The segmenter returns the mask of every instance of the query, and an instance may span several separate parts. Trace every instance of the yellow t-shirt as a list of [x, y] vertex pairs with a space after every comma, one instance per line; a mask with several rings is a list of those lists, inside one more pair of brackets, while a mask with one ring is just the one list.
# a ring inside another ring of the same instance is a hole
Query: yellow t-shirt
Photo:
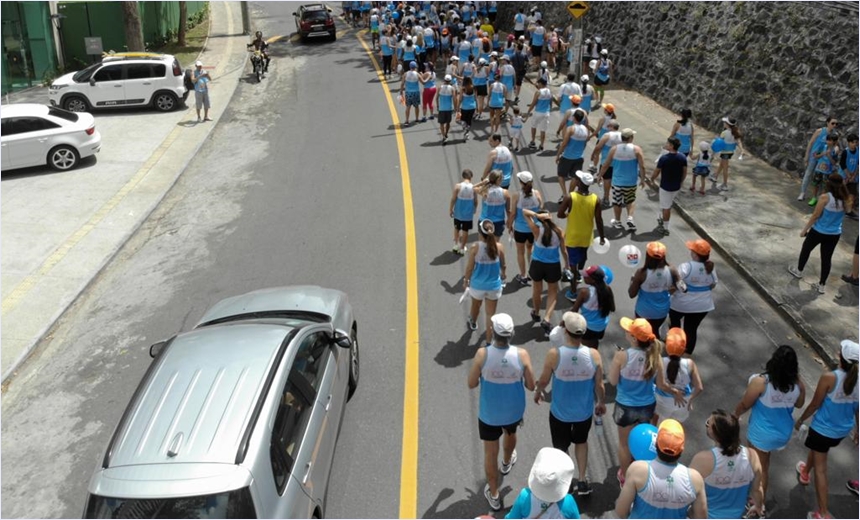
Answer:
[[480, 30], [485, 33], [487, 38], [491, 40], [493, 39], [494, 31], [493, 25], [491, 24], [485, 24], [480, 26]]
[[592, 244], [593, 238], [594, 220], [595, 208], [598, 201], [597, 195], [592, 193], [587, 195], [583, 195], [576, 192], [571, 192], [571, 208], [567, 218], [567, 224], [565, 234], [565, 245], [568, 247], [588, 247]]

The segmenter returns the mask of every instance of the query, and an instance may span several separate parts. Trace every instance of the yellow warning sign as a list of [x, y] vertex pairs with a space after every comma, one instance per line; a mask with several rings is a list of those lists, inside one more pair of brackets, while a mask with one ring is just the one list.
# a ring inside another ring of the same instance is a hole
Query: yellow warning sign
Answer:
[[567, 5], [567, 9], [572, 16], [577, 19], [581, 17], [586, 13], [589, 8], [588, 4], [583, 1], [575, 1], [571, 2]]

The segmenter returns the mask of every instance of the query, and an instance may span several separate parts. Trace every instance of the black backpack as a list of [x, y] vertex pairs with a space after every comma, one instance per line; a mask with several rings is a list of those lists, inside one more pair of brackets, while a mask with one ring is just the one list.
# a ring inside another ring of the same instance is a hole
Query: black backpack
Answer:
[[194, 90], [195, 86], [192, 77], [192, 73], [191, 69], [186, 69], [184, 75], [184, 85], [186, 89], [190, 92], [190, 91]]

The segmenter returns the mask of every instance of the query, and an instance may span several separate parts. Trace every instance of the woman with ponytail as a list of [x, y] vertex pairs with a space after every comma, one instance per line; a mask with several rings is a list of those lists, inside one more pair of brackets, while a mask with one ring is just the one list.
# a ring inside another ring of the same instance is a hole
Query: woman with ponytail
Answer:
[[[552, 219], [551, 215], [544, 210], [537, 212], [530, 209], [523, 209], [522, 214], [533, 235], [534, 244], [531, 253], [531, 261], [529, 271], [529, 275], [533, 283], [531, 316], [533, 323], [539, 321], [547, 339], [552, 329], [551, 318], [556, 306], [558, 294], [558, 283], [562, 276], [562, 260], [567, 265], [567, 250], [564, 244], [564, 232]], [[546, 308], [543, 321], [540, 315], [542, 293], [544, 280], [547, 284], [547, 299]]]
[[720, 192], [729, 190], [727, 184], [728, 178], [729, 162], [737, 148], [740, 148], [739, 161], [743, 156], [743, 152], [742, 133], [739, 128], [737, 121], [733, 118], [725, 117], [722, 120], [724, 127], [721, 137], [725, 144], [725, 146], [719, 154], [720, 160], [717, 172], [710, 178], [715, 185], [718, 182], [720, 174], [722, 173], [723, 182], [719, 187]]
[[477, 319], [482, 303], [486, 303], [485, 313], [486, 330], [485, 334], [488, 345], [492, 340], [493, 334], [491, 318], [496, 312], [497, 304], [502, 292], [502, 281], [505, 277], [506, 262], [503, 247], [494, 234], [494, 222], [484, 219], [479, 222], [479, 242], [471, 246], [464, 276], [464, 285], [468, 289], [471, 300], [471, 307], [467, 323], [471, 331], [477, 330]]
[[667, 332], [666, 349], [667, 356], [662, 358], [666, 384], [681, 391], [682, 399], [678, 400], [672, 395], [659, 388], [655, 389], [656, 403], [655, 414], [651, 424], [657, 425], [662, 419], [675, 419], [682, 424], [688, 417], [693, 408], [691, 403], [703, 390], [703, 386], [699, 372], [694, 361], [689, 358], [682, 358], [687, 344], [687, 338], [684, 330], [677, 328], [672, 328]]
[[606, 274], [601, 266], [590, 266], [583, 271], [583, 279], [584, 285], [577, 290], [577, 296], [571, 310], [582, 314], [586, 318], [587, 329], [582, 339], [582, 343], [591, 348], [598, 349], [599, 340], [603, 338], [610, 319], [609, 314], [616, 311], [614, 295], [606, 280]]
[[689, 157], [692, 147], [692, 143], [695, 142], [694, 135], [694, 128], [691, 121], [692, 113], [689, 108], [683, 108], [680, 113], [680, 119], [676, 121], [669, 136], [678, 139], [682, 144], [677, 152]]
[[670, 298], [670, 327], [683, 327], [686, 337], [686, 354], [692, 355], [697, 343], [697, 329], [708, 313], [715, 309], [712, 293], [718, 282], [714, 264], [709, 258], [711, 247], [707, 241], [700, 239], [693, 241], [687, 241], [686, 246], [690, 250], [691, 260], [681, 264], [677, 268], [679, 277], [685, 284], [680, 284], [683, 290], [674, 292]]
[[815, 392], [810, 403], [797, 420], [794, 426], [798, 430], [807, 418], [814, 416], [804, 445], [810, 450], [806, 461], [797, 462], [796, 468], [799, 482], [803, 485], [808, 485], [814, 474], [818, 511], [808, 513], [807, 518], [832, 518], [828, 510], [827, 456], [829, 449], [836, 446], [854, 429], [854, 445], [858, 444], [857, 422], [858, 412], [858, 360], [860, 360], [860, 345], [854, 341], [842, 340], [838, 369], [821, 375]]

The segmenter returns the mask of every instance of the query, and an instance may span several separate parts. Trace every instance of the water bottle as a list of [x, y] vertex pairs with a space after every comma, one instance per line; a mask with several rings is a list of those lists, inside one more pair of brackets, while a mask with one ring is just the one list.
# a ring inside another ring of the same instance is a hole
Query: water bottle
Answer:
[[603, 420], [602, 415], [595, 415], [594, 418], [594, 423], [595, 433], [599, 435], [603, 435]]
[[796, 437], [799, 443], [804, 443], [806, 438], [808, 434], [808, 426], [805, 424], [801, 424], [801, 425], [796, 433]]
[[563, 280], [566, 281], [572, 281], [573, 279], [573, 274], [571, 270], [569, 269], [564, 269], [563, 272]]

